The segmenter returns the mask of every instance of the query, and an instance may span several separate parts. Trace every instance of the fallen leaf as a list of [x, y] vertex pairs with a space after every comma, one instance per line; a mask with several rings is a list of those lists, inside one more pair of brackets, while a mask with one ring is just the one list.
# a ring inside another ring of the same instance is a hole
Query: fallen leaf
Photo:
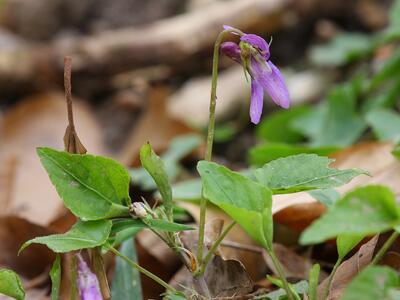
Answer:
[[239, 260], [226, 260], [217, 255], [210, 261], [205, 273], [205, 279], [212, 297], [229, 297], [246, 295], [252, 291], [254, 285], [252, 280], [246, 271], [244, 266]]
[[[267, 267], [263, 259], [260, 251], [254, 251], [252, 247], [257, 245], [255, 243], [239, 225], [235, 225], [223, 240], [228, 242], [227, 244], [222, 243], [219, 250], [222, 256], [226, 259], [232, 259], [240, 261], [246, 266], [246, 270], [253, 280], [258, 280], [266, 274]], [[214, 206], [209, 205], [207, 209], [206, 220], [207, 223], [214, 219], [219, 219], [224, 220], [224, 224], [227, 225], [232, 221], [223, 211]], [[187, 210], [198, 224], [199, 218], [199, 213], [200, 209], [198, 205], [194, 203], [179, 201], [179, 205]], [[235, 243], [235, 247], [231, 246], [229, 242]], [[255, 248], [259, 250], [259, 246]]]
[[[219, 255], [214, 255], [207, 266], [204, 275], [204, 282], [201, 277], [197, 279], [192, 277], [187, 268], [182, 269], [175, 275], [171, 281], [173, 285], [180, 289], [182, 284], [189, 288], [185, 291], [190, 298], [191, 293], [197, 293], [211, 297], [232, 297], [248, 295], [253, 289], [254, 284], [253, 281], [247, 272], [243, 264], [239, 260], [229, 259], [225, 259]], [[206, 244], [210, 245], [211, 241], [215, 240], [221, 231], [221, 219], [214, 219], [206, 223], [206, 232], [205, 236]], [[187, 231], [181, 233], [181, 239], [186, 249], [196, 254], [198, 233], [197, 231]], [[207, 246], [204, 250], [204, 256], [208, 251]]]
[[[274, 251], [277, 257], [280, 262], [285, 274], [288, 278], [299, 279], [308, 279], [310, 271], [312, 267], [312, 262], [308, 259], [297, 254], [292, 250], [280, 244], [273, 243], [273, 247]], [[274, 274], [279, 275], [276, 270], [270, 257], [264, 249], [263, 253], [263, 257], [267, 264], [270, 269], [273, 270]]]
[[19, 274], [27, 278], [32, 278], [37, 276], [49, 269], [54, 259], [54, 254], [44, 246], [40, 245], [32, 245], [32, 247], [23, 252], [18, 256], [18, 251], [24, 242], [37, 236], [42, 236], [52, 234], [53, 232], [39, 225], [37, 225], [19, 217], [7, 216], [9, 217], [0, 217], [0, 266], [6, 267], [13, 270]]
[[[141, 146], [147, 142], [150, 142], [154, 150], [158, 153], [162, 150], [166, 149], [171, 139], [177, 136], [193, 132], [193, 129], [192, 129], [181, 121], [175, 119], [166, 114], [166, 99], [168, 92], [166, 88], [161, 87], [157, 87], [149, 90], [148, 106], [138, 122], [133, 129], [131, 133], [127, 135], [125, 144], [118, 156], [120, 162], [126, 166], [137, 166], [139, 163], [139, 153]], [[157, 130], [153, 130], [156, 123], [157, 125]]]
[[[9, 191], [0, 194], [0, 206], [9, 208], [2, 210], [1, 215], [13, 214], [24, 218], [36, 224], [45, 225], [55, 219], [63, 210], [62, 202], [58, 196], [36, 154], [35, 148], [39, 146], [48, 146], [59, 149], [64, 149], [63, 138], [67, 123], [66, 106], [63, 94], [53, 93], [39, 95], [21, 100], [17, 105], [7, 112], [0, 126], [0, 174], [7, 173], [12, 183], [8, 185]], [[74, 105], [76, 128], [81, 139], [90, 152], [98, 154], [105, 153], [101, 142], [101, 134], [98, 124], [87, 106], [77, 100]], [[10, 163], [12, 167], [10, 172]]]
[[[208, 124], [209, 112], [210, 84], [211, 80], [211, 76], [204, 76], [189, 80], [177, 91], [169, 97], [167, 104], [167, 111], [171, 116], [188, 124], [194, 124], [198, 127], [203, 127]], [[234, 66], [226, 70], [221, 71], [218, 77], [218, 99], [220, 99], [216, 108], [216, 116], [217, 120], [225, 119], [239, 110], [243, 105], [247, 105], [246, 101], [242, 101], [247, 98], [250, 92], [250, 86], [243, 77], [243, 68], [240, 66]]]
[[379, 263], [381, 265], [389, 266], [399, 272], [400, 270], [400, 254], [396, 252], [390, 251], [388, 251], [383, 257]]
[[[329, 292], [327, 300], [335, 300], [340, 298], [345, 288], [356, 275], [370, 263], [373, 257], [374, 251], [378, 241], [379, 236], [377, 235], [361, 246], [357, 253], [341, 264], [334, 275], [330, 291]], [[329, 278], [327, 278], [319, 285], [318, 290], [318, 299], [321, 299], [323, 292], [326, 288]]]

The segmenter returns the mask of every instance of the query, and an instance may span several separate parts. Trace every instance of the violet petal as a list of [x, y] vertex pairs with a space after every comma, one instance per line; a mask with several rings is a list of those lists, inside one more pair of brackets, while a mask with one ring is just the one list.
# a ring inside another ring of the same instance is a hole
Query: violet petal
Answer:
[[240, 40], [244, 42], [248, 43], [259, 50], [260, 50], [262, 55], [266, 60], [269, 59], [270, 55], [269, 46], [267, 42], [264, 39], [257, 35], [253, 34], [244, 34], [244, 35], [240, 37]]
[[250, 114], [251, 122], [255, 124], [258, 124], [260, 120], [262, 112], [263, 106], [263, 97], [264, 93], [262, 85], [260, 83], [253, 79], [251, 82], [251, 89], [250, 110]]
[[100, 290], [98, 279], [94, 273], [92, 273], [87, 264], [83, 259], [81, 255], [77, 253], [78, 263], [78, 275], [77, 280], [79, 293], [82, 300], [103, 300]]
[[265, 90], [276, 104], [283, 108], [289, 108], [290, 104], [290, 98], [288, 90], [286, 86], [285, 81], [283, 76], [279, 70], [272, 62], [268, 61], [267, 63], [273, 72], [269, 73], [265, 73], [255, 79], [262, 85]]
[[226, 30], [237, 30], [237, 29], [229, 25], [223, 25], [223, 29]]

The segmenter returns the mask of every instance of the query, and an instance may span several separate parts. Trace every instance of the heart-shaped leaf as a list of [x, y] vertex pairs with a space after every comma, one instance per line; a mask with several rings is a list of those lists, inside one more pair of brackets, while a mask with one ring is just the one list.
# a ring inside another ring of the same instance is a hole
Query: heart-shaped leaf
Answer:
[[56, 253], [64, 253], [76, 250], [96, 247], [104, 244], [111, 232], [112, 222], [108, 220], [99, 220], [95, 221], [79, 221], [67, 232], [63, 234], [58, 234], [40, 237], [37, 237], [28, 241], [23, 244], [19, 252], [23, 251], [25, 248], [34, 243], [45, 245]]
[[383, 186], [373, 185], [358, 188], [347, 194], [341, 199], [319, 219], [313, 223], [303, 233], [300, 240], [302, 244], [310, 244], [322, 242], [326, 240], [343, 234], [357, 236], [365, 236], [383, 232], [392, 228], [400, 223], [400, 214], [399, 209], [396, 204], [395, 196], [391, 190]]
[[272, 201], [272, 192], [267, 188], [236, 172], [212, 162], [199, 161], [197, 168], [202, 180], [204, 196], [227, 213], [233, 219], [243, 227], [251, 237], [263, 246], [270, 250], [272, 247], [273, 226], [271, 209]]
[[59, 151], [49, 148], [38, 148], [37, 152], [53, 184], [56, 188], [58, 193], [63, 200], [66, 206], [74, 214], [83, 220], [95, 220], [128, 215], [128, 209], [125, 205], [130, 203], [129, 190], [129, 185], [130, 177], [126, 170], [118, 163], [108, 158], [90, 155], [71, 154], [66, 152]]
[[352, 169], [340, 170], [327, 167], [335, 160], [313, 154], [300, 154], [278, 159], [266, 164], [261, 168], [255, 170], [255, 175], [258, 181], [272, 190], [274, 194], [291, 193], [307, 190], [332, 188], [340, 186], [348, 182], [355, 177], [361, 174], [368, 174], [364, 171], [359, 169]]

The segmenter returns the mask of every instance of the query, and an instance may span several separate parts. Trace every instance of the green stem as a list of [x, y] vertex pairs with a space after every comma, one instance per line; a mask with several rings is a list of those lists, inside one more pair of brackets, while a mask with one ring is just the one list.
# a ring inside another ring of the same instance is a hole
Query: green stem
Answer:
[[214, 253], [220, 244], [226, 236], [236, 223], [236, 221], [232, 221], [224, 230], [215, 242], [214, 242], [206, 256], [201, 267], [201, 274], [204, 274], [206, 268], [208, 264]]
[[152, 279], [159, 284], [168, 290], [174, 293], [177, 292], [173, 287], [160, 278], [144, 268], [140, 266], [140, 265], [133, 261], [129, 258], [121, 253], [110, 245], [106, 245], [107, 249], [111, 251], [111, 252], [125, 260], [128, 264], [142, 273]]
[[376, 264], [381, 260], [384, 255], [394, 242], [399, 236], [399, 233], [396, 231], [394, 231], [381, 248], [375, 256], [371, 263], [371, 265], [375, 265]]
[[292, 291], [289, 286], [289, 284], [286, 278], [285, 274], [279, 261], [275, 254], [273, 249], [267, 251], [279, 276], [282, 281], [284, 286], [283, 286], [289, 300], [295, 300], [296, 297], [293, 295]]
[[326, 287], [323, 292], [323, 296], [322, 299], [327, 299], [328, 295], [329, 297], [329, 292], [330, 292], [334, 277], [335, 274], [342, 261], [342, 258], [338, 258], [338, 259], [335, 264], [330, 275], [329, 276], [328, 283]]
[[[206, 149], [205, 158], [206, 161], [211, 161], [212, 157], [213, 141], [214, 137], [215, 123], [216, 97], [217, 84], [218, 74], [218, 70], [219, 52], [220, 46], [226, 35], [231, 31], [226, 30], [221, 32], [218, 36], [214, 46], [213, 60], [212, 71], [212, 78], [211, 93], [209, 111], [209, 118]], [[199, 264], [199, 268], [201, 268], [203, 261], [204, 236], [205, 230], [206, 209], [207, 201], [202, 190], [202, 197], [200, 203], [200, 213], [199, 232], [198, 243], [197, 256], [197, 260]]]

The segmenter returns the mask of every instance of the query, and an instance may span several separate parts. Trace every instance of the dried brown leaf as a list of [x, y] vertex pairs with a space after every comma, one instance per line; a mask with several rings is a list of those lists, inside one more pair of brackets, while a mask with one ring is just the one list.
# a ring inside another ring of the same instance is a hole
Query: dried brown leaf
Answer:
[[[48, 224], [64, 211], [62, 203], [50, 181], [36, 154], [36, 147], [46, 146], [63, 149], [63, 137], [67, 123], [65, 102], [63, 94], [53, 93], [39, 95], [21, 100], [14, 108], [7, 112], [0, 127], [0, 174], [11, 174], [12, 183], [7, 185], [8, 193], [0, 193], [0, 206], [4, 208], [7, 203], [7, 209], [1, 211], [3, 215], [11, 214], [21, 216], [34, 223], [44, 225]], [[77, 101], [74, 106], [77, 128], [82, 139], [91, 151], [97, 154], [105, 153], [101, 142], [101, 131], [93, 115], [85, 104]], [[10, 171], [10, 165], [14, 164], [14, 169]]]
[[19, 256], [17, 255], [18, 251], [24, 242], [35, 237], [47, 235], [54, 233], [44, 227], [32, 223], [24, 219], [17, 217], [7, 216], [9, 217], [0, 217], [0, 266], [9, 268], [21, 275], [27, 278], [32, 278], [41, 274], [49, 269], [54, 259], [54, 254], [45, 246], [37, 244], [32, 245], [22, 252]]
[[[377, 235], [361, 246], [359, 250], [351, 257], [347, 260], [342, 263], [337, 270], [333, 278], [332, 284], [328, 296], [327, 300], [335, 300], [340, 299], [342, 293], [345, 288], [356, 275], [371, 262], [379, 237], [378, 235]], [[321, 299], [323, 292], [326, 288], [329, 279], [327, 278], [319, 285], [318, 290], [318, 299]]]
[[[309, 272], [312, 267], [312, 262], [308, 259], [297, 254], [292, 250], [280, 244], [273, 244], [273, 248], [276, 255], [281, 264], [283, 269], [285, 273], [288, 278], [299, 279], [308, 279], [309, 275]], [[268, 266], [274, 273], [274, 274], [279, 275], [277, 272], [271, 259], [267, 252], [264, 249], [263, 256]]]

